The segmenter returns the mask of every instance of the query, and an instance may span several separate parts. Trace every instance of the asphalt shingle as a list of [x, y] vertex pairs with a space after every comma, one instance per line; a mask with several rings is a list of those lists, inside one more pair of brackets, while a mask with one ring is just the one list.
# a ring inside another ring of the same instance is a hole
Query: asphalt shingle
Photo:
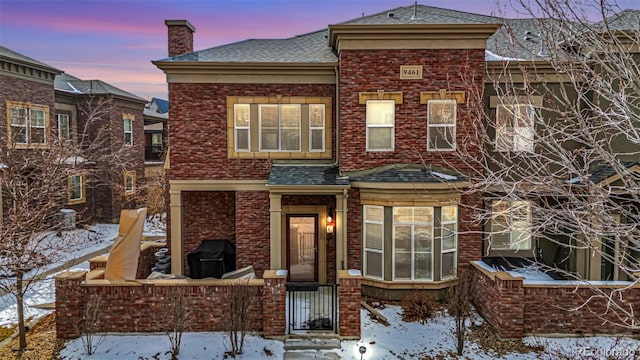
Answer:
[[365, 182], [382, 182], [405, 183], [429, 183], [458, 182], [467, 181], [467, 178], [456, 174], [452, 170], [439, 169], [435, 170], [426, 168], [423, 164], [411, 164], [409, 165], [386, 166], [360, 175], [353, 175], [348, 178], [352, 181]]
[[349, 186], [349, 179], [345, 177], [340, 177], [338, 168], [333, 166], [313, 166], [277, 165], [273, 165], [271, 169], [268, 182], [269, 186], [280, 185], [288, 185], [311, 186], [315, 185], [324, 186]]

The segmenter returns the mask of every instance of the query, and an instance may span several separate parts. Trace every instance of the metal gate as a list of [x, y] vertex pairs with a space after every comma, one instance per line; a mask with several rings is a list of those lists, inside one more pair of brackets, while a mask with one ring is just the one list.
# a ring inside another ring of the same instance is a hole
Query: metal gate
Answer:
[[287, 283], [287, 315], [288, 333], [301, 330], [306, 331], [317, 330], [337, 332], [338, 304], [338, 299], [337, 284], [330, 284], [322, 285], [315, 283], [296, 283]]

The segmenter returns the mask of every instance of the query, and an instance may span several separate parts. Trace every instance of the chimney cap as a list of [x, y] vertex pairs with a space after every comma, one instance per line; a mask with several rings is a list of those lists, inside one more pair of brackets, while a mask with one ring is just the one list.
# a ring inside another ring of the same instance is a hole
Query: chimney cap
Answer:
[[191, 32], [195, 32], [195, 27], [187, 20], [165, 20], [165, 25], [168, 26], [184, 26], [188, 27], [191, 31]]

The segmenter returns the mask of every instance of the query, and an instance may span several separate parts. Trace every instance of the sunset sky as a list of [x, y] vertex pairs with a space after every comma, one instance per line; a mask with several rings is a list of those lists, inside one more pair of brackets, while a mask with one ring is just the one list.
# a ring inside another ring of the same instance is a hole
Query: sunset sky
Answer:
[[[196, 27], [194, 48], [198, 50], [250, 38], [283, 38], [324, 28], [328, 25], [398, 7], [412, 5], [412, 0], [152, 0], [0, 0], [0, 44], [20, 53], [38, 60], [85, 80], [100, 79], [145, 98], [157, 97], [167, 98], [164, 74], [149, 61], [166, 58], [167, 46], [165, 19], [187, 19]], [[489, 15], [519, 16], [508, 4], [510, 0], [452, 0], [448, 1], [420, 0], [419, 4], [443, 7]], [[618, 0], [619, 7], [640, 9], [640, 0]]]

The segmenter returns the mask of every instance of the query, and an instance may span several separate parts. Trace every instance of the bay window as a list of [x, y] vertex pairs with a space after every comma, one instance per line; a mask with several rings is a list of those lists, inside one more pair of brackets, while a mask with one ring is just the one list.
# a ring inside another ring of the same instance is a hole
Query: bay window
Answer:
[[385, 206], [363, 205], [363, 262], [364, 276], [368, 278], [391, 281], [435, 281], [444, 280], [455, 277], [457, 273], [457, 206], [427, 207], [413, 206]]

